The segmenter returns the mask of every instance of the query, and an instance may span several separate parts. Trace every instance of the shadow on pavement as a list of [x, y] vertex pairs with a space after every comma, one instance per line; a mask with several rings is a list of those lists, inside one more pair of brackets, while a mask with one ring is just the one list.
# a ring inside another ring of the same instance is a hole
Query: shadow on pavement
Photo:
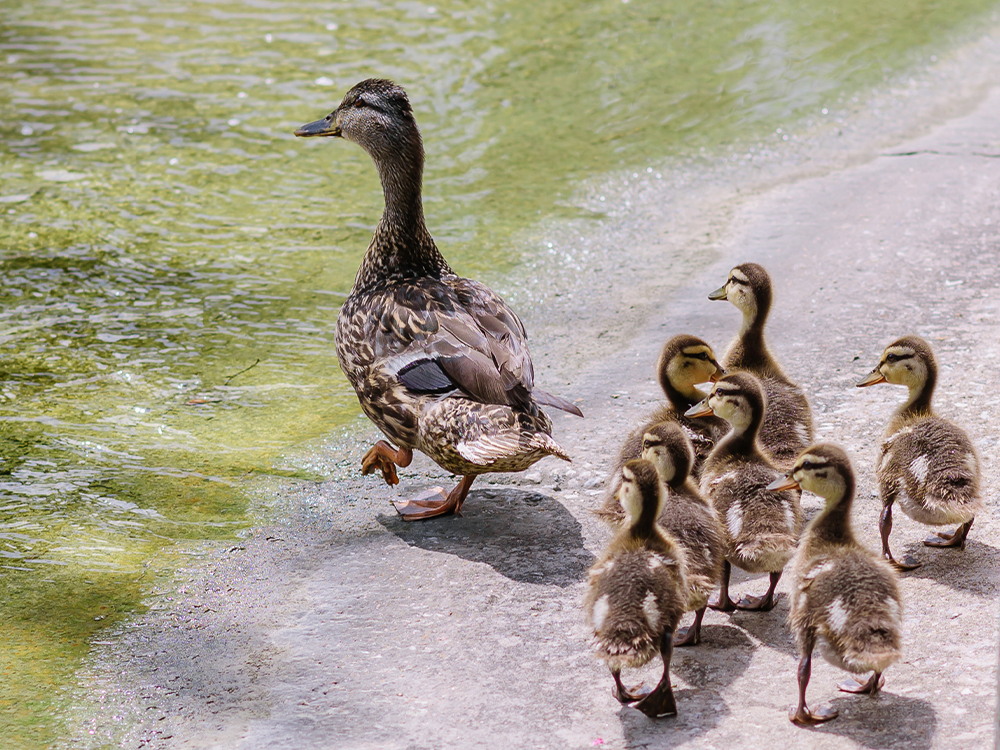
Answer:
[[395, 516], [381, 515], [377, 518], [382, 526], [409, 545], [430, 551], [455, 555], [463, 559], [487, 564], [500, 574], [517, 582], [567, 587], [582, 579], [596, 558], [584, 548], [581, 525], [567, 509], [555, 500], [541, 493], [516, 489], [491, 489], [471, 491], [462, 509], [462, 516], [437, 518], [414, 522], [405, 522]]
[[995, 597], [997, 587], [997, 571], [1000, 571], [1000, 552], [997, 548], [969, 538], [965, 550], [951, 549], [938, 549], [927, 547], [920, 542], [908, 546], [906, 552], [923, 564], [915, 570], [902, 574], [902, 578], [911, 577], [933, 580], [949, 587], [983, 597]]
[[[837, 719], [802, 731], [844, 736], [864, 747], [879, 750], [894, 748], [906, 748], [910, 750], [925, 750], [932, 746], [937, 721], [935, 712], [930, 702], [922, 699], [892, 694], [884, 691], [874, 698], [868, 696], [840, 694], [829, 703], [841, 713]], [[804, 742], [808, 741], [806, 734]]]

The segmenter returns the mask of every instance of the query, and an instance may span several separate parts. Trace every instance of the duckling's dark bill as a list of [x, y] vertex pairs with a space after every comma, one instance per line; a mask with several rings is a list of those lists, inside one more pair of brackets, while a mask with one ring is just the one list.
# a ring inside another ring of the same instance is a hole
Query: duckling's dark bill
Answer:
[[324, 118], [324, 119], [303, 125], [294, 132], [294, 136], [303, 137], [321, 136], [328, 137], [341, 137], [341, 130], [335, 121]]
[[723, 286], [709, 294], [708, 297], [711, 300], [720, 300], [727, 299], [727, 285], [724, 284]]

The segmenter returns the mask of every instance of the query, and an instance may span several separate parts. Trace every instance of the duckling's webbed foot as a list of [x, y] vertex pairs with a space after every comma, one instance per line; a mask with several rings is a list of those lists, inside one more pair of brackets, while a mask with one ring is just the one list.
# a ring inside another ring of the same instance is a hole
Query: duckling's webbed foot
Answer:
[[666, 630], [661, 637], [661, 656], [663, 663], [663, 674], [659, 683], [653, 691], [633, 706], [651, 718], [657, 718], [677, 714], [677, 708], [670, 681], [669, 669], [672, 656], [674, 633], [670, 630]]
[[876, 671], [865, 683], [861, 683], [853, 679], [846, 680], [838, 685], [838, 689], [844, 692], [855, 693], [857, 694], [866, 693], [872, 696], [876, 695], [885, 683], [885, 677]]
[[966, 523], [959, 526], [953, 534], [949, 534], [938, 532], [925, 539], [923, 543], [927, 546], [946, 548], [947, 547], [957, 547], [961, 549], [965, 548], [966, 538], [973, 523], [974, 518]]
[[612, 675], [615, 682], [615, 686], [612, 692], [614, 697], [622, 704], [625, 705], [639, 701], [646, 697], [652, 690], [644, 687], [642, 682], [632, 688], [626, 688], [622, 683], [619, 670], [612, 669]]
[[697, 645], [700, 641], [700, 633], [701, 623], [707, 607], [703, 607], [695, 611], [695, 619], [693, 623], [690, 627], [678, 629], [674, 643], [674, 647], [681, 647]]
[[823, 705], [814, 711], [809, 709], [806, 702], [806, 693], [811, 674], [811, 657], [815, 642], [815, 633], [809, 633], [805, 636], [803, 652], [797, 671], [799, 694], [798, 706], [789, 710], [789, 720], [800, 726], [809, 726], [825, 722], [836, 718], [840, 713], [831, 707]]
[[768, 589], [764, 596], [758, 597], [748, 595], [743, 597], [736, 606], [739, 610], [756, 611], [770, 611], [775, 605], [774, 591], [781, 576], [781, 571], [770, 573], [770, 584]]
[[412, 462], [412, 450], [408, 448], [395, 449], [384, 440], [380, 440], [362, 457], [362, 475], [372, 474], [375, 470], [380, 470], [387, 485], [394, 486], [399, 483], [396, 466], [405, 467]]
[[413, 498], [399, 502], [393, 501], [395, 508], [405, 521], [419, 520], [452, 514], [461, 515], [460, 510], [463, 503], [475, 478], [475, 474], [463, 477], [457, 486], [449, 493], [445, 494], [442, 488], [435, 488], [420, 494]]
[[894, 498], [885, 501], [880, 517], [879, 526], [882, 543], [882, 550], [883, 558], [889, 562], [893, 567], [900, 571], [908, 571], [920, 567], [921, 563], [916, 560], [911, 556], [907, 555], [901, 561], [897, 561], [892, 554], [889, 545], [889, 537], [891, 533], [893, 523], [892, 518], [892, 506]]
[[731, 564], [726, 560], [724, 562], [720, 588], [719, 596], [709, 600], [707, 606], [714, 610], [726, 612], [731, 612], [736, 610], [737, 606], [731, 599], [729, 595], [729, 585], [731, 573]]
[[835, 719], [839, 715], [838, 711], [830, 706], [823, 705], [814, 711], [805, 706], [801, 706], [796, 709], [789, 710], [789, 719], [794, 723], [801, 726], [809, 726], [814, 725]]

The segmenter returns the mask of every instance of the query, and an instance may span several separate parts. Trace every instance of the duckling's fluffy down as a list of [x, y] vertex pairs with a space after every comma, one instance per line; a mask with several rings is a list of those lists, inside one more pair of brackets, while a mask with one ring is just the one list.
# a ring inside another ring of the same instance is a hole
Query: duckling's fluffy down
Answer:
[[931, 525], [965, 523], [984, 510], [979, 490], [979, 467], [974, 448], [963, 430], [945, 419], [929, 417], [903, 427], [888, 437], [882, 445], [883, 455], [877, 472], [883, 497], [898, 495], [898, 500], [905, 513], [916, 521]]
[[[795, 580], [801, 582], [794, 594], [788, 622], [801, 650], [806, 650], [804, 641], [812, 634], [816, 635], [821, 653], [828, 662], [844, 670], [855, 673], [874, 671], [881, 673], [901, 656], [902, 607], [895, 575], [887, 563], [859, 548], [817, 559], [796, 560]], [[801, 566], [809, 566], [808, 571], [799, 571]]]
[[588, 589], [584, 605], [587, 619], [594, 632], [594, 646], [598, 656], [612, 669], [641, 666], [660, 653], [661, 637], [665, 631], [673, 632], [687, 607], [687, 582], [683, 556], [670, 557], [645, 548], [622, 552], [597, 564], [591, 569]]

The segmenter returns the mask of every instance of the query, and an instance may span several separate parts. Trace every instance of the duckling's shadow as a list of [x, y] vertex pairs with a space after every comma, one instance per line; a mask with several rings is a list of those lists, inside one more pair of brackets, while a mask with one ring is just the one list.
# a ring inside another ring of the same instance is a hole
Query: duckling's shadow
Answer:
[[919, 542], [909, 545], [906, 549], [906, 554], [913, 556], [921, 565], [916, 569], [903, 573], [903, 577], [911, 577], [932, 580], [955, 589], [971, 593], [978, 596], [991, 597], [995, 596], [997, 581], [996, 571], [1000, 570], [1000, 549], [975, 540], [968, 540], [964, 550], [928, 547]]
[[700, 643], [695, 647], [674, 648], [671, 672], [698, 691], [705, 689], [720, 690], [728, 686], [743, 674], [751, 662], [755, 644], [740, 628], [727, 624], [702, 624]]
[[378, 515], [381, 525], [409, 545], [430, 551], [452, 554], [466, 560], [487, 564], [500, 574], [514, 581], [567, 587], [582, 579], [595, 558], [584, 546], [581, 524], [563, 505], [542, 493], [509, 488], [499, 489], [490, 488], [471, 492], [462, 507], [462, 515], [428, 519], [423, 521], [405, 522], [396, 516]]
[[936, 725], [936, 715], [931, 703], [922, 699], [897, 695], [883, 691], [876, 696], [841, 694], [829, 703], [840, 712], [838, 719], [803, 730], [824, 734], [840, 735], [855, 742], [864, 747], [878, 750], [903, 747], [914, 750], [924, 750], [931, 747]]

